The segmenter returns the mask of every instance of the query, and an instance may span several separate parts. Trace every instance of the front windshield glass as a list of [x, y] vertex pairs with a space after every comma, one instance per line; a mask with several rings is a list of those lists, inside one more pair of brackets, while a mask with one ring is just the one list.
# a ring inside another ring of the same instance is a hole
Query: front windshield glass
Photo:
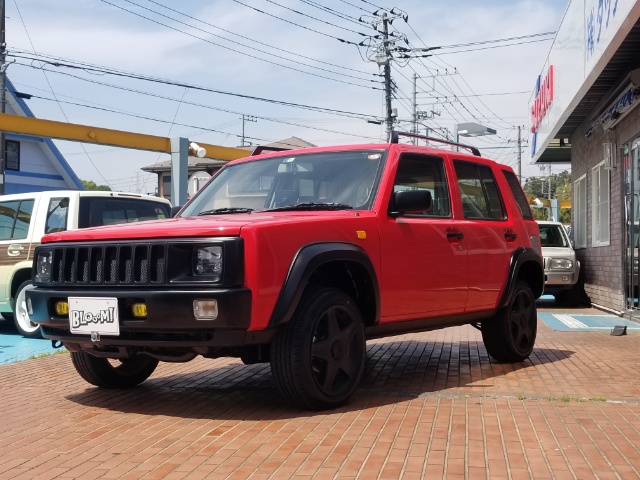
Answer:
[[375, 194], [377, 174], [380, 170], [385, 152], [381, 150], [347, 151], [323, 153], [300, 154], [293, 156], [282, 156], [266, 159], [258, 157], [253, 161], [243, 162], [226, 167], [205, 187], [200, 190], [179, 216], [193, 216], [203, 214], [217, 214], [254, 211], [293, 209], [369, 209]]
[[565, 234], [564, 229], [561, 225], [539, 225], [541, 245], [543, 247], [568, 247], [569, 245], [567, 238]]

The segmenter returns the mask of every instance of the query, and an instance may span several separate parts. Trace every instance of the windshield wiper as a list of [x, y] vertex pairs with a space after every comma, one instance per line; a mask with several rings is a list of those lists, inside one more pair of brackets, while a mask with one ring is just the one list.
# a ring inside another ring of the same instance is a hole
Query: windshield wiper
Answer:
[[300, 211], [323, 210], [338, 210], [353, 209], [352, 205], [337, 203], [306, 202], [292, 205], [287, 205], [264, 210], [269, 212], [276, 211]]
[[198, 216], [209, 215], [225, 214], [236, 213], [249, 213], [255, 210], [250, 208], [228, 207], [224, 208], [220, 208], [208, 210], [198, 213]]

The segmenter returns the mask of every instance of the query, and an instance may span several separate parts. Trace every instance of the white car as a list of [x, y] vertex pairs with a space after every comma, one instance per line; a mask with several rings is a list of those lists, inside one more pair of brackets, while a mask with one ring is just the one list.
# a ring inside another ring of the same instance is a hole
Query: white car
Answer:
[[104, 191], [44, 191], [0, 196], [0, 312], [5, 319], [14, 320], [17, 329], [23, 336], [35, 338], [40, 336], [39, 326], [31, 322], [26, 312], [24, 291], [31, 287], [31, 272], [34, 249], [40, 242], [43, 235], [67, 230], [170, 217], [171, 204], [167, 200], [154, 196]]
[[546, 278], [544, 290], [545, 294], [553, 294], [557, 300], [570, 306], [578, 306], [580, 299], [581, 287], [579, 283], [580, 265], [568, 235], [564, 227], [560, 222], [546, 221], [538, 221], [544, 266], [544, 270]]

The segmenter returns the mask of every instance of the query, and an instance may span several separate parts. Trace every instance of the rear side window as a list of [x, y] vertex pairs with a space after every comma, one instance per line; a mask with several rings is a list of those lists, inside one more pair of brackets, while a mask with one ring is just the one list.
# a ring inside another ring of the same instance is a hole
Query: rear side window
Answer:
[[166, 218], [170, 217], [170, 210], [169, 206], [163, 203], [125, 198], [99, 197], [81, 197], [79, 208], [79, 228], [91, 227], [122, 223], [127, 223]]
[[513, 172], [506, 171], [502, 170], [504, 175], [520, 210], [523, 219], [528, 220], [533, 220], [534, 218], [530, 207], [526, 197], [522, 189], [521, 185], [516, 176]]
[[459, 185], [465, 219], [502, 220], [506, 218], [503, 204], [501, 196], [491, 169], [489, 166], [463, 161], [455, 161], [454, 163]]
[[0, 240], [7, 240], [14, 239], [18, 240], [27, 238], [34, 202], [33, 198], [28, 200], [21, 200], [5, 202], [0, 202]]

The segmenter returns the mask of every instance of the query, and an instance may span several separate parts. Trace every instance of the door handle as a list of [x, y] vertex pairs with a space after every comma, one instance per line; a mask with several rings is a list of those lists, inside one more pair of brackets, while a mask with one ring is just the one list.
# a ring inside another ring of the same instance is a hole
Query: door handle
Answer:
[[508, 242], [512, 242], [516, 240], [517, 238], [517, 234], [511, 229], [505, 229], [504, 232], [504, 236], [507, 241]]
[[8, 255], [11, 256], [17, 256], [21, 254], [24, 250], [23, 246], [19, 244], [13, 244], [8, 246], [7, 251]]
[[464, 237], [463, 233], [456, 230], [448, 230], [446, 234], [448, 240], [453, 242], [454, 243], [460, 242]]

